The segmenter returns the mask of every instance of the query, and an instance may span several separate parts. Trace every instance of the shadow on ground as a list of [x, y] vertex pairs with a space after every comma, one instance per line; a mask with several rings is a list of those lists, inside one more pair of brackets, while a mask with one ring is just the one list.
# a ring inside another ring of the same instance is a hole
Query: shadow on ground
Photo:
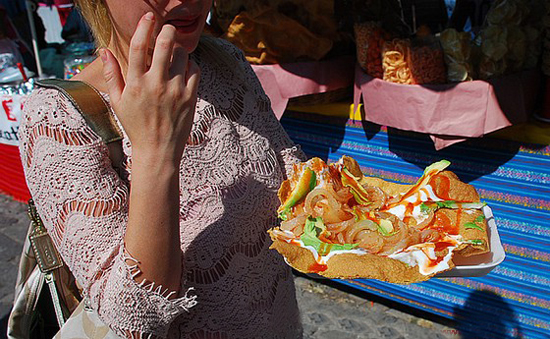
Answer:
[[522, 338], [522, 331], [514, 311], [504, 298], [494, 292], [483, 290], [476, 290], [471, 293], [462, 307], [455, 307], [454, 312], [454, 317], [462, 339], [476, 339], [481, 338], [494, 339], [517, 339]]

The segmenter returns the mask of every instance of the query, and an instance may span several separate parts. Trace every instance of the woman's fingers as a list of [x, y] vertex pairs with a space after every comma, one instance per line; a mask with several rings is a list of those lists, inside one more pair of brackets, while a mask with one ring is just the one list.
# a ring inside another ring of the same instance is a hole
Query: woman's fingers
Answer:
[[154, 25], [154, 14], [151, 12], [147, 12], [141, 19], [131, 40], [128, 59], [128, 79], [138, 79], [146, 72], [147, 68], [148, 52]]
[[170, 67], [172, 60], [176, 61], [176, 55], [172, 58], [174, 47], [176, 30], [174, 26], [170, 25], [164, 25], [156, 39], [153, 55], [152, 62], [149, 72], [156, 75], [161, 79], [166, 80], [168, 75], [168, 71]]
[[186, 75], [188, 66], [189, 57], [187, 53], [184, 48], [180, 47], [174, 47], [172, 62], [169, 69], [169, 76], [171, 79], [181, 75], [181, 81], [186, 81], [187, 79]]
[[189, 60], [187, 69], [186, 80], [187, 88], [191, 91], [193, 99], [197, 97], [198, 87], [200, 79], [200, 68], [193, 60]]
[[115, 103], [119, 101], [125, 86], [123, 77], [120, 66], [117, 60], [111, 52], [107, 49], [104, 48], [99, 51], [103, 66], [103, 73], [111, 101], [111, 102]]

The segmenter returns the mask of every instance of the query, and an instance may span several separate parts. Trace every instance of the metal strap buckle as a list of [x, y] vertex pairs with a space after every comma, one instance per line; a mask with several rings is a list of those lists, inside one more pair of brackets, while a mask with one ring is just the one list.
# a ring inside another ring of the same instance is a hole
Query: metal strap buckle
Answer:
[[47, 232], [40, 218], [32, 200], [29, 200], [28, 211], [32, 226], [32, 231], [29, 237], [30, 242], [40, 270], [44, 273], [50, 272], [63, 266], [63, 262], [60, 256]]

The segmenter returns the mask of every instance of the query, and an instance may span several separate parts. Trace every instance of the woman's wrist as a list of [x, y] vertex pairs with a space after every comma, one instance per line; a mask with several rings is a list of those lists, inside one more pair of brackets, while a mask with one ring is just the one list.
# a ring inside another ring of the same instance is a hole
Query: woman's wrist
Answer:
[[173, 154], [178, 152], [165, 152], [157, 150], [137, 150], [133, 148], [132, 151], [132, 172], [138, 167], [142, 167], [151, 171], [157, 171], [161, 169], [171, 170], [175, 170], [179, 171], [180, 164], [181, 160], [181, 155]]

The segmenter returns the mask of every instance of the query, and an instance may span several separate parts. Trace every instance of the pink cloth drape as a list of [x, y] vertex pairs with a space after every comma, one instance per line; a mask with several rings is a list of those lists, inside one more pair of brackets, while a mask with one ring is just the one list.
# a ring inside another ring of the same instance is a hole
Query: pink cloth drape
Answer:
[[481, 137], [489, 133], [516, 123], [525, 122], [534, 110], [540, 83], [540, 73], [536, 71], [527, 71], [498, 78], [490, 81], [471, 81], [454, 84], [434, 85], [405, 85], [388, 82], [369, 76], [356, 65], [354, 100], [355, 108], [362, 101], [366, 120], [378, 124], [395, 128], [429, 134], [438, 150], [470, 138]]
[[253, 65], [252, 67], [260, 81], [264, 90], [270, 99], [273, 111], [279, 120], [282, 117], [290, 98], [313, 94], [322, 93], [348, 87], [353, 85], [355, 60], [353, 56], [345, 56], [326, 61], [312, 62], [303, 62], [283, 64], [265, 65]]

